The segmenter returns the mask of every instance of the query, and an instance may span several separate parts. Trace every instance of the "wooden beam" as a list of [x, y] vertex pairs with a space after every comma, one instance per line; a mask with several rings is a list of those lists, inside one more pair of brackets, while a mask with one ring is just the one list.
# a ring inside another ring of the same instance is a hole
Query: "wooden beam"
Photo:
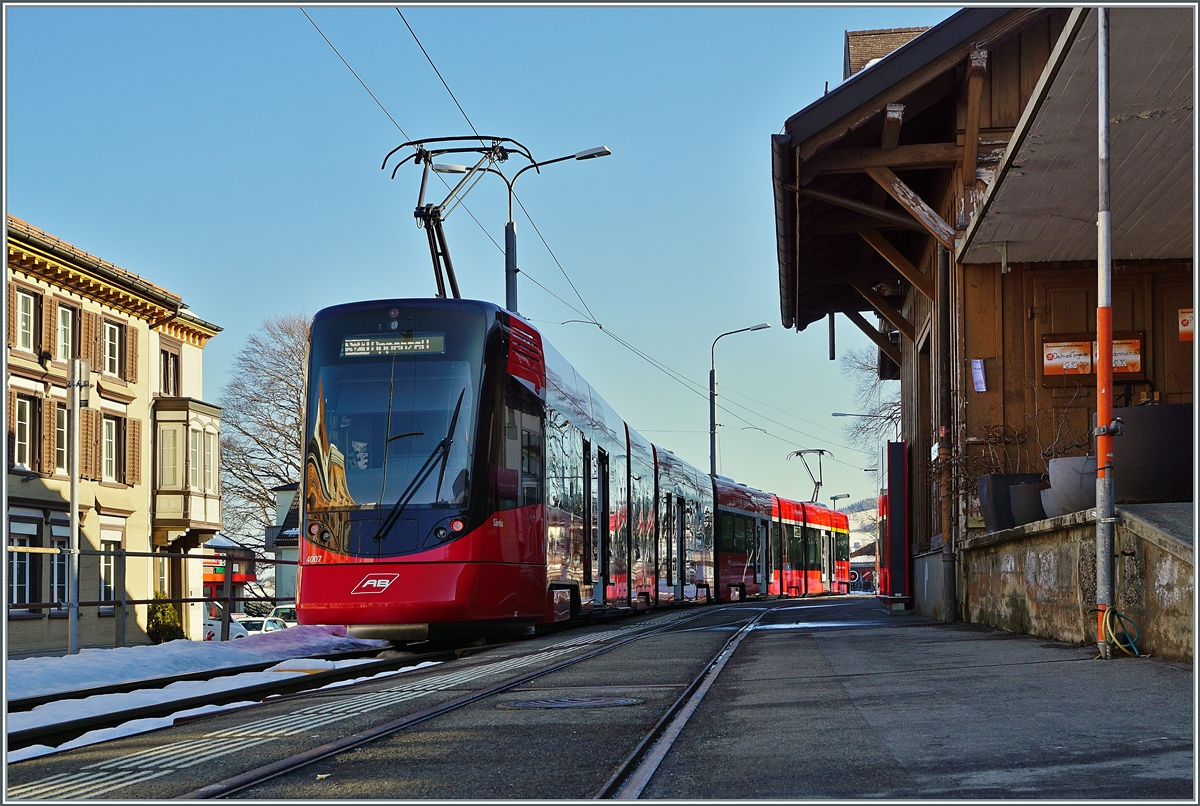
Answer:
[[897, 147], [905, 109], [904, 105], [899, 103], [889, 103], [886, 108], [880, 148], [885, 151], [893, 150]]
[[842, 207], [862, 214], [900, 226], [918, 231], [925, 232], [927, 228], [918, 221], [907, 215], [863, 202], [812, 188], [800, 188], [797, 193], [829, 204]]
[[886, 335], [880, 332], [876, 327], [872, 327], [857, 311], [847, 310], [843, 314], [852, 322], [869, 338], [878, 346], [880, 350], [899, 366], [902, 366], [901, 350], [887, 339]]
[[858, 230], [860, 236], [869, 244], [930, 302], [935, 300], [935, 291], [933, 281], [911, 263], [878, 231], [868, 228]]
[[904, 145], [888, 150], [870, 147], [831, 149], [821, 153], [803, 165], [801, 171], [801, 183], [806, 186], [817, 175], [851, 173], [878, 166], [914, 169], [948, 167], [959, 163], [963, 156], [963, 148], [952, 142]]
[[979, 140], [979, 125], [983, 84], [987, 63], [987, 50], [973, 49], [968, 60], [968, 80], [962, 179], [964, 188], [971, 189], [975, 187]]
[[852, 285], [876, 311], [900, 331], [910, 342], [915, 341], [915, 327], [903, 315], [882, 296], [867, 284], [853, 281]]
[[887, 167], [866, 168], [866, 172], [924, 227], [932, 235], [950, 251], [954, 251], [954, 232], [945, 221]]

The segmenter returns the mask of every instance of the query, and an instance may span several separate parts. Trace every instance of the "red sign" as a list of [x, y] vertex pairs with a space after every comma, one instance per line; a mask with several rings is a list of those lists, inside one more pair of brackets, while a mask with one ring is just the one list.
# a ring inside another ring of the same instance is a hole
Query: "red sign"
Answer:
[[1189, 342], [1193, 341], [1194, 321], [1193, 308], [1183, 308], [1178, 309], [1179, 339], [1182, 342], [1186, 341]]

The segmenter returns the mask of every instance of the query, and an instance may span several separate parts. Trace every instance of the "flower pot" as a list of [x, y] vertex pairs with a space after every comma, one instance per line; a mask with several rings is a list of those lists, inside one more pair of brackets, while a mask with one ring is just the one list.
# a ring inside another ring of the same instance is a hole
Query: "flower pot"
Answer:
[[1062, 457], [1049, 460], [1048, 465], [1051, 488], [1054, 492], [1054, 496], [1064, 514], [1085, 510], [1095, 505], [1096, 467], [1096, 459], [1093, 455], [1079, 457]]
[[1031, 484], [1015, 484], [1009, 488], [1010, 502], [1014, 525], [1018, 526], [1045, 519], [1046, 515], [1041, 502], [1041, 493], [1046, 486], [1045, 481]]
[[1045, 474], [1031, 473], [1016, 473], [1012, 474], [989, 474], [979, 477], [977, 481], [982, 515], [988, 532], [993, 532], [1015, 527], [1013, 516], [1009, 490], [1015, 484], [1030, 484], [1045, 480]]
[[1040, 495], [1043, 508], [1047, 518], [1053, 518], [1062, 516], [1071, 512], [1064, 505], [1060, 504], [1054, 492], [1053, 487], [1048, 487], [1040, 491]]

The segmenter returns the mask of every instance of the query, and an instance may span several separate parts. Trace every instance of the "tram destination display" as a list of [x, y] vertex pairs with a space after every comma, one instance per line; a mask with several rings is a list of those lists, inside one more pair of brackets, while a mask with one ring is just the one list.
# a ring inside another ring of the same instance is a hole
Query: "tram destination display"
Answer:
[[353, 336], [342, 339], [341, 357], [388, 356], [403, 354], [441, 354], [445, 352], [444, 334], [389, 334], [387, 335], [371, 335]]

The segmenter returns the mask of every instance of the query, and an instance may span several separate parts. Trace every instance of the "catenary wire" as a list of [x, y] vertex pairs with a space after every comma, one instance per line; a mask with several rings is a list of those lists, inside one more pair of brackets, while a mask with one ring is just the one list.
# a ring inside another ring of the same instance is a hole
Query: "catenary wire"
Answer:
[[[707, 397], [698, 384], [664, 364], [604, 327], [596, 318], [524, 206], [514, 192], [520, 207], [549, 253], [587, 311], [586, 315], [553, 292], [526, 271], [521, 271], [537, 286], [576, 313], [589, 318], [589, 323], [594, 324], [612, 339], [643, 359], [693, 393], [703, 398]], [[405, 138], [409, 136], [383, 105], [306, 11], [300, 8], [308, 20]], [[865, 452], [813, 435], [767, 417], [749, 407], [734, 402], [733, 404], [762, 418], [766, 421], [811, 439], [861, 453]], [[477, 131], [425, 49], [397, 7], [397, 12], [455, 103], [478, 138]], [[500, 252], [504, 251], [473, 213], [463, 204], [472, 219]], [[754, 424], [722, 405], [718, 405], [719, 410], [748, 425]], [[788, 444], [794, 442], [761, 428], [766, 435]], [[831, 456], [831, 461], [856, 469], [862, 469]], [[438, 177], [446, 185], [444, 178]]]

